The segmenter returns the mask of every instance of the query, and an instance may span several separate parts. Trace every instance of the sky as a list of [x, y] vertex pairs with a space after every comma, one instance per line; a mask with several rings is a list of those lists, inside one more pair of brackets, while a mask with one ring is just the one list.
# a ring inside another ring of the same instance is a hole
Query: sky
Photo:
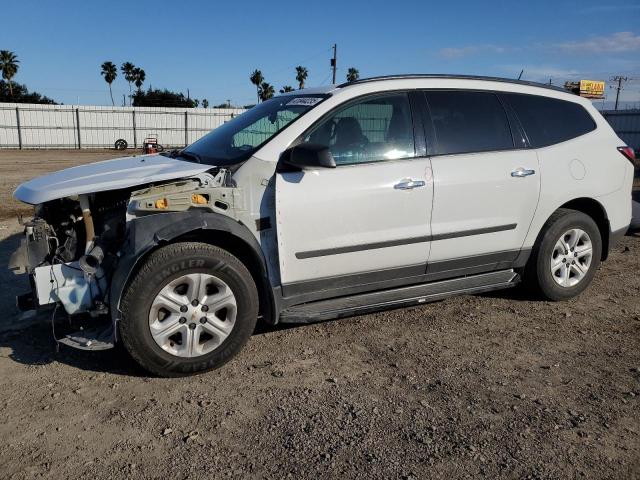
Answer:
[[[109, 60], [119, 65], [128, 60], [146, 70], [146, 86], [188, 92], [192, 98], [207, 99], [212, 106], [230, 100], [235, 106], [255, 103], [256, 89], [249, 81], [249, 75], [256, 67], [278, 91], [284, 85], [296, 86], [295, 65], [303, 65], [309, 70], [308, 87], [331, 84], [330, 59], [334, 42], [338, 49], [337, 81], [344, 81], [348, 67], [358, 68], [361, 77], [406, 73], [443, 73], [487, 75], [516, 78], [523, 69], [522, 79], [562, 84], [567, 80], [589, 79], [606, 80], [617, 74], [630, 78], [620, 96], [625, 106], [640, 105], [640, 0], [525, 1], [379, 1], [250, 1], [126, 1], [24, 0], [3, 3], [1, 10], [0, 49], [12, 50], [20, 59], [20, 68], [14, 80], [65, 104], [110, 104], [107, 84], [100, 75], [100, 63]], [[120, 73], [113, 85], [117, 105], [130, 88]], [[616, 91], [607, 88], [607, 102], [611, 102]]]

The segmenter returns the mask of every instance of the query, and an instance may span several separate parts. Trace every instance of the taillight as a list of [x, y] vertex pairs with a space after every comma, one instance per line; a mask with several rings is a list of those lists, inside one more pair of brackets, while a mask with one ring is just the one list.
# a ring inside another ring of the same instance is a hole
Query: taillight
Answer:
[[636, 157], [633, 148], [632, 148], [628, 146], [622, 146], [617, 148], [619, 152], [623, 154], [636, 168], [640, 168], [640, 163]]

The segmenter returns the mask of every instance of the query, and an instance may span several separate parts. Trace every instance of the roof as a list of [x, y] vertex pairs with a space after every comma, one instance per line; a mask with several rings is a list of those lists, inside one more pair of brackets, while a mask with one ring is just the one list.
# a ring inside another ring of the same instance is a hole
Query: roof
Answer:
[[514, 79], [499, 77], [468, 75], [440, 74], [402, 74], [400, 75], [392, 75], [371, 77], [357, 80], [352, 82], [346, 82], [336, 85], [329, 85], [303, 89], [281, 94], [278, 96], [307, 95], [323, 95], [330, 94], [344, 88], [375, 82], [397, 80], [418, 79], [442, 79], [471, 80], [491, 82], [497, 82], [542, 88], [567, 94], [572, 94], [561, 87], [536, 82]]
[[323, 95], [329, 93], [334, 90], [335, 90], [336, 86], [334, 85], [329, 85], [325, 86], [315, 87], [309, 88], [305, 88], [301, 90], [296, 90], [289, 92], [285, 92], [277, 96], [289, 96], [312, 95]]
[[340, 88], [372, 82], [405, 79], [449, 79], [472, 80], [499, 82], [539, 87], [567, 93], [567, 91], [563, 88], [547, 84], [522, 80], [497, 77], [466, 75], [438, 74], [404, 74], [402, 75], [393, 75], [372, 77], [361, 79], [351, 82], [347, 82], [337, 85], [336, 88]]

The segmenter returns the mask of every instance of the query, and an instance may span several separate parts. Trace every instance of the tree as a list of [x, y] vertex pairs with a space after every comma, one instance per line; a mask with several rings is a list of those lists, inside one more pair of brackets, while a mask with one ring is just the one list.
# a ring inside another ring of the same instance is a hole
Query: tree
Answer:
[[250, 82], [256, 86], [256, 88], [258, 101], [260, 101], [260, 87], [261, 85], [264, 81], [264, 77], [261, 71], [256, 69], [250, 76]]
[[10, 91], [8, 82], [4, 80], [0, 80], [0, 102], [28, 103], [39, 104], [58, 104], [55, 101], [36, 92], [30, 92], [25, 85], [18, 83], [12, 83], [12, 90]]
[[292, 92], [294, 91], [294, 88], [288, 85], [284, 85], [279, 91], [279, 93], [283, 93]]
[[352, 68], [349, 68], [347, 73], [346, 78], [348, 82], [354, 82], [358, 80], [359, 78], [359, 72], [356, 68], [350, 67]]
[[136, 67], [133, 72], [134, 80], [133, 80], [139, 92], [141, 91], [141, 88], [146, 78], [146, 74], [144, 70], [142, 68]]
[[132, 91], [131, 84], [135, 81], [135, 77], [134, 72], [136, 68], [134, 64], [130, 62], [126, 62], [121, 65], [121, 71], [125, 79], [129, 83], [130, 96], [129, 94], [130, 100], [131, 105], [131, 99]]
[[304, 89], [305, 84], [305, 80], [306, 80], [308, 76], [308, 72], [307, 68], [301, 66], [297, 66], [296, 69], [296, 80], [298, 81], [299, 85], [299, 89]]
[[10, 94], [13, 98], [13, 92], [12, 79], [18, 71], [19, 67], [19, 61], [14, 53], [10, 51], [6, 50], [0, 50], [0, 69], [2, 72], [2, 78], [6, 80], [8, 84]]
[[209, 103], [207, 99], [203, 99], [202, 102], [202, 107], [206, 109], [207, 108], [209, 107]]
[[117, 68], [115, 64], [110, 61], [105, 61], [101, 66], [101, 74], [109, 85], [109, 89], [112, 105], [115, 106], [112, 91], [112, 82], [116, 79], [117, 75]]
[[259, 98], [261, 101], [265, 101], [274, 97], [275, 91], [273, 86], [266, 82], [264, 82], [260, 85], [259, 94]]

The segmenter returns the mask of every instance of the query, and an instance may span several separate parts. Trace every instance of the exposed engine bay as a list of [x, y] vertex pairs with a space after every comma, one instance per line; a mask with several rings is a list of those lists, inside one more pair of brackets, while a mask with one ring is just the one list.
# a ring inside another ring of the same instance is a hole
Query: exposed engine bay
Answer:
[[10, 267], [17, 273], [29, 274], [32, 292], [18, 296], [18, 306], [24, 310], [56, 305], [62, 307], [69, 317], [83, 316], [98, 320], [103, 319], [108, 327], [101, 343], [80, 332], [59, 341], [79, 348], [92, 349], [112, 347], [113, 328], [110, 312], [110, 291], [114, 274], [122, 257], [127, 254], [129, 225], [142, 217], [172, 212], [188, 212], [195, 209], [227, 215], [231, 215], [244, 208], [242, 194], [234, 185], [228, 169], [215, 169], [184, 179], [157, 183], [144, 186], [77, 195], [48, 201], [36, 206], [34, 219], [24, 223], [24, 238], [19, 249], [11, 256]]

